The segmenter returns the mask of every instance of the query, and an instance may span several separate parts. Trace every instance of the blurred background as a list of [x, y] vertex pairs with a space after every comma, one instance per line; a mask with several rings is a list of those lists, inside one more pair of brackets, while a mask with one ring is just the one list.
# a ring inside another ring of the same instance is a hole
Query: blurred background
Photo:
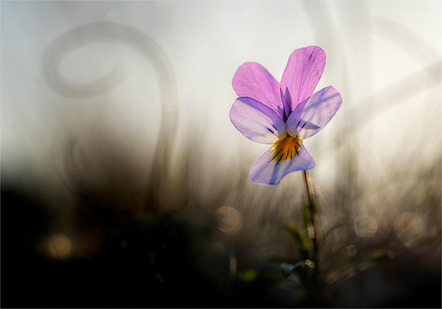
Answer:
[[[441, 191], [442, 1], [80, 1], [1, 1], [1, 307], [427, 307], [441, 307]], [[327, 53], [327, 65], [317, 90], [332, 84], [343, 96], [343, 105], [324, 131], [304, 143], [318, 164], [310, 173], [320, 206], [320, 243], [319, 268], [327, 285], [324, 297], [308, 294], [302, 273], [283, 274], [281, 263], [293, 264], [302, 259], [302, 249], [285, 228], [286, 223], [302, 226], [302, 211], [305, 200], [302, 173], [291, 173], [277, 187], [252, 184], [248, 176], [250, 167], [268, 147], [244, 138], [232, 125], [227, 114], [236, 97], [231, 84], [236, 69], [244, 62], [259, 62], [279, 81], [292, 51], [310, 45], [318, 45]]]

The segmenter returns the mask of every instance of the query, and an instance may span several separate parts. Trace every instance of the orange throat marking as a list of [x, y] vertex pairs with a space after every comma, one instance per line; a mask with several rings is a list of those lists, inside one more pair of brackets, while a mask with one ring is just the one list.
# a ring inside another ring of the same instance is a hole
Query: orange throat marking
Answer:
[[273, 160], [277, 162], [283, 161], [289, 159], [291, 159], [296, 156], [299, 152], [301, 148], [302, 142], [297, 134], [295, 137], [288, 135], [286, 137], [278, 139], [272, 146], [274, 149], [272, 154], [273, 156]]

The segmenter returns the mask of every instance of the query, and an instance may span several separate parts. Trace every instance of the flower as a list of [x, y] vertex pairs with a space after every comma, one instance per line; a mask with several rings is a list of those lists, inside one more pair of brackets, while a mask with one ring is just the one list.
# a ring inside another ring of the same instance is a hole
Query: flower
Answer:
[[255, 142], [266, 144], [272, 144], [272, 147], [257, 160], [250, 170], [250, 178], [254, 183], [274, 185], [279, 184], [282, 178], [289, 173], [300, 170], [312, 169], [315, 165], [315, 161], [303, 145], [303, 140], [315, 135], [329, 122], [341, 105], [342, 99], [339, 93], [334, 87], [330, 86], [313, 93], [319, 81], [324, 69], [326, 61], [325, 52], [316, 45], [294, 50], [289, 59], [280, 83], [263, 67], [257, 63], [245, 63], [239, 67], [233, 79], [233, 87], [238, 97], [231, 107], [230, 118], [234, 126], [245, 136]]

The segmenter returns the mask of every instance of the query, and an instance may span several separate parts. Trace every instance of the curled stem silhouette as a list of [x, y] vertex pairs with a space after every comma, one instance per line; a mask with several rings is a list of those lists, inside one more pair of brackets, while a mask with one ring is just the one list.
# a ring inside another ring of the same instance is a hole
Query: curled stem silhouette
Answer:
[[[164, 179], [170, 160], [171, 149], [173, 145], [177, 121], [177, 92], [175, 78], [172, 68], [163, 50], [150, 36], [143, 32], [127, 25], [109, 22], [93, 22], [73, 28], [62, 34], [50, 43], [42, 55], [42, 75], [47, 85], [57, 93], [64, 96], [77, 99], [82, 99], [94, 97], [107, 93], [124, 81], [124, 67], [116, 66], [107, 74], [87, 84], [73, 83], [60, 74], [59, 67], [62, 60], [70, 53], [86, 45], [101, 42], [113, 42], [127, 45], [142, 54], [152, 65], [158, 79], [162, 109], [158, 143], [156, 149], [151, 175], [156, 185], [160, 185]], [[156, 186], [155, 190], [160, 189]]]

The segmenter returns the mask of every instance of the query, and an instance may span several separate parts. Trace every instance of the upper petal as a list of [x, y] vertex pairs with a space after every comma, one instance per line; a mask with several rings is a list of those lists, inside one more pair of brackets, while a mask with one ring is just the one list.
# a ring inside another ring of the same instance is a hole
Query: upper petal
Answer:
[[315, 161], [302, 144], [301, 148], [297, 155], [291, 159], [278, 162], [274, 160], [273, 148], [264, 153], [255, 163], [251, 168], [249, 176], [252, 182], [259, 184], [275, 185], [279, 184], [283, 177], [288, 174], [295, 171], [312, 169], [315, 165]]
[[342, 98], [337, 90], [333, 87], [329, 86], [315, 93], [310, 97], [299, 104], [289, 117], [287, 121], [287, 126], [300, 134], [301, 139], [305, 139], [314, 135], [324, 128], [333, 117], [341, 105], [342, 103]]
[[315, 89], [322, 75], [326, 61], [326, 56], [324, 51], [320, 47], [314, 46], [310, 46], [305, 48], [295, 50], [289, 58], [288, 63], [283, 73], [280, 86], [281, 90], [281, 96], [284, 102], [286, 113], [288, 116], [295, 109], [298, 104], [303, 101], [311, 95]]
[[277, 113], [267, 106], [251, 98], [245, 97], [240, 97], [233, 104], [230, 111], [230, 119], [234, 126], [245, 136], [255, 142], [269, 144], [273, 143], [277, 139], [278, 133], [284, 131], [286, 126], [282, 119], [281, 119]]
[[240, 97], [250, 97], [260, 102], [274, 110], [282, 117], [283, 106], [280, 95], [280, 89], [278, 81], [263, 67], [257, 63], [245, 63], [240, 66], [236, 72], [232, 82], [233, 87], [236, 93]]

